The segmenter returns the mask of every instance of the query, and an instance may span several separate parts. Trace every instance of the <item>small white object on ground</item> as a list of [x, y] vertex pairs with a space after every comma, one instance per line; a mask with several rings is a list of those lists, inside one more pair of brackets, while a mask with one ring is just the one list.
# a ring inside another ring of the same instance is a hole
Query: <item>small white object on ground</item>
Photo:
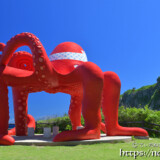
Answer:
[[50, 138], [51, 136], [51, 128], [47, 127], [46, 127], [42, 130], [44, 131], [44, 135], [42, 135], [46, 138]]
[[82, 129], [85, 127], [83, 126], [77, 126], [76, 130], [77, 128], [77, 130]]
[[59, 126], [53, 126], [53, 137], [55, 137], [59, 132]]
[[29, 137], [33, 137], [34, 135], [34, 128], [32, 127], [28, 127], [28, 135]]

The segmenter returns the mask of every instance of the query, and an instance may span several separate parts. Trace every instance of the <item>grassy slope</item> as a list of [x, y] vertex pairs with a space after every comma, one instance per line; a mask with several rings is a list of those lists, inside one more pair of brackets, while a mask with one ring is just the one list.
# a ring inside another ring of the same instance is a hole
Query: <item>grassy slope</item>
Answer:
[[[135, 148], [133, 146], [133, 141], [128, 143], [116, 143], [114, 144], [106, 143], [90, 145], [67, 146], [57, 146], [49, 147], [41, 146], [43, 147], [33, 146], [0, 146], [0, 160], [112, 160], [127, 159], [125, 160], [135, 159], [132, 157], [120, 157], [120, 149], [122, 149], [128, 151], [148, 151], [148, 149], [151, 149], [158, 152], [159, 148], [157, 147], [149, 147], [149, 144], [160, 144], [160, 139], [155, 138], [151, 140], [136, 140], [135, 142], [137, 143], [139, 147]], [[158, 159], [158, 157], [155, 158], [151, 157], [150, 158], [144, 157], [137, 157], [137, 159], [145, 160], [148, 159]], [[148, 146], [146, 147], [140, 147], [141, 142]]]

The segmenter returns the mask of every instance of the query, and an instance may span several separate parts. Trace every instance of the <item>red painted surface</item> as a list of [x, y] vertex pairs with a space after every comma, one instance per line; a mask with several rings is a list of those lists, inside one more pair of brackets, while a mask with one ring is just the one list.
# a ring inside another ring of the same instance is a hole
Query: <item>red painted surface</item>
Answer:
[[[118, 110], [120, 91], [120, 86], [121, 86], [119, 78], [114, 72], [102, 72], [98, 66], [91, 62], [85, 62], [78, 60], [56, 60], [50, 61], [43, 46], [37, 37], [30, 33], [21, 33], [12, 38], [8, 41], [6, 46], [0, 42], [0, 50], [2, 53], [0, 60], [0, 115], [0, 144], [7, 145], [14, 144], [14, 140], [10, 135], [15, 134], [21, 136], [27, 135], [27, 127], [35, 127], [35, 123], [34, 118], [27, 114], [28, 106], [27, 107], [28, 95], [30, 93], [44, 91], [51, 93], [63, 92], [71, 95], [71, 102], [69, 110], [69, 116], [71, 120], [73, 131], [66, 131], [62, 132], [55, 137], [53, 141], [57, 142], [60, 141], [83, 140], [88, 139], [95, 139], [100, 138], [100, 129], [107, 132], [107, 136], [116, 135], [127, 135], [146, 136], [149, 134], [144, 129], [123, 127], [119, 126], [118, 121]], [[13, 91], [14, 106], [16, 129], [8, 132], [9, 109], [8, 102], [8, 91], [7, 86], [11, 86]], [[80, 46], [75, 43], [69, 42], [65, 42], [56, 47], [52, 54], [63, 52], [75, 52], [81, 54], [79, 51], [83, 50]], [[32, 55], [24, 51], [22, 51], [15, 53], [16, 49], [26, 44], [31, 49]], [[77, 126], [81, 126], [81, 112], [85, 121], [85, 125], [84, 129], [76, 130]], [[101, 123], [101, 119], [100, 108], [102, 107], [105, 118], [105, 124]]]

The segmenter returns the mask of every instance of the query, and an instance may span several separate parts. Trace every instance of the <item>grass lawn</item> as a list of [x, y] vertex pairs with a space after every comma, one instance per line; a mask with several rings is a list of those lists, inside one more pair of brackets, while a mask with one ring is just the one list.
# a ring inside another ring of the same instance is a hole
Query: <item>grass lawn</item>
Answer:
[[[44, 146], [0, 146], [0, 160], [118, 160], [125, 159], [127, 160], [134, 159], [134, 157], [129, 157], [125, 156], [121, 157], [120, 154], [120, 148], [124, 151], [144, 151], [147, 153], [152, 154], [151, 150], [152, 151], [160, 151], [160, 139], [156, 138], [152, 138], [151, 140], [135, 140], [131, 142], [123, 143], [105, 143], [89, 145], [67, 146], [54, 146], [50, 147]], [[144, 160], [149, 159], [153, 160], [155, 159], [159, 159], [158, 154], [157, 157], [151, 155], [150, 157], [142, 156], [143, 157], [138, 156], [136, 159]], [[158, 146], [153, 146], [156, 145]]]

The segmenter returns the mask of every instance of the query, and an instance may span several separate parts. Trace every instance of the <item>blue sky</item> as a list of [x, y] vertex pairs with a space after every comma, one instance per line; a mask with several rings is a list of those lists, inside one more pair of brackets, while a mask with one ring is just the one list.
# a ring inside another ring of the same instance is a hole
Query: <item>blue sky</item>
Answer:
[[[55, 46], [64, 41], [72, 41], [77, 43], [82, 46], [86, 53], [89, 61], [96, 63], [103, 71], [114, 71], [119, 75], [122, 84], [121, 93], [122, 93], [128, 89], [136, 88], [155, 83], [158, 76], [160, 76], [160, 8], [159, 10], [160, 0], [78, 0], [31, 0], [24, 1], [20, 0], [0, 0], [1, 7], [0, 12], [1, 17], [0, 24], [0, 41], [5, 43], [13, 36], [22, 32], [30, 32], [36, 35], [40, 39], [46, 50], [49, 56]], [[69, 106], [70, 96], [65, 94], [50, 95], [43, 92], [39, 93], [30, 94], [29, 99], [29, 113], [33, 115], [36, 118], [48, 115], [62, 115], [68, 111]], [[13, 120], [13, 107], [11, 89], [9, 91], [10, 116]], [[25, 50], [29, 51], [28, 47], [23, 47], [18, 50]]]

